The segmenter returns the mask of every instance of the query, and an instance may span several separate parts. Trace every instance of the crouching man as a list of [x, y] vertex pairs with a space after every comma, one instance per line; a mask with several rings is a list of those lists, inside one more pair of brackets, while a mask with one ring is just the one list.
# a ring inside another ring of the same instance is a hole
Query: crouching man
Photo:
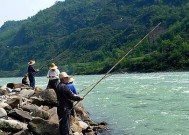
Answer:
[[59, 74], [60, 82], [57, 87], [57, 97], [58, 103], [57, 112], [59, 119], [59, 125], [60, 135], [69, 135], [70, 131], [70, 119], [71, 111], [73, 107], [73, 101], [78, 101], [83, 100], [83, 97], [78, 96], [73, 94], [69, 89], [64, 82], [64, 80], [66, 80], [68, 76], [65, 76], [63, 72]]

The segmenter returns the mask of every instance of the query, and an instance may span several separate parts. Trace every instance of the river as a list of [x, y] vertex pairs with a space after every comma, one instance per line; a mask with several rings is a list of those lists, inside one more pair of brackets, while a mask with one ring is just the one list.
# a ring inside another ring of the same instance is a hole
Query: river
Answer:
[[[112, 75], [101, 81], [85, 98], [83, 102], [85, 109], [89, 112], [92, 119], [98, 122], [104, 121], [108, 123], [109, 131], [98, 134], [103, 135], [189, 135], [189, 72], [167, 72], [165, 73], [152, 73], [122, 74], [118, 74]], [[75, 81], [74, 82], [77, 89], [81, 90], [87, 87], [102, 78], [102, 75], [85, 75], [83, 76], [79, 75], [74, 77]], [[36, 77], [36, 86], [44, 88], [46, 87], [48, 80], [46, 77]], [[14, 82], [16, 83], [21, 82], [21, 78], [0, 78], [0, 86], [9, 82]], [[80, 95], [84, 95], [88, 90], [81, 92]]]

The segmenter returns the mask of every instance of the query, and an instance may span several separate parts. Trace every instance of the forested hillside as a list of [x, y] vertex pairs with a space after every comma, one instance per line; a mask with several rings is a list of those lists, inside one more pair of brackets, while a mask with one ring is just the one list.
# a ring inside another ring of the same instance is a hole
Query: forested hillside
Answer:
[[161, 24], [148, 38], [114, 69], [114, 72], [146, 72], [169, 71], [183, 71], [189, 69], [189, 2], [185, 0], [103, 0], [66, 0], [63, 2], [56, 2], [53, 6], [38, 13], [34, 16], [22, 21], [10, 21], [5, 23], [0, 29], [0, 58], [1, 62], [0, 67], [0, 76], [22, 76], [27, 70], [27, 63], [31, 58], [36, 60], [35, 68], [42, 68], [38, 75], [46, 75], [50, 63], [53, 62], [57, 64], [61, 71], [66, 71], [72, 74], [94, 74], [105, 73], [140, 40], [155, 26], [161, 21]]

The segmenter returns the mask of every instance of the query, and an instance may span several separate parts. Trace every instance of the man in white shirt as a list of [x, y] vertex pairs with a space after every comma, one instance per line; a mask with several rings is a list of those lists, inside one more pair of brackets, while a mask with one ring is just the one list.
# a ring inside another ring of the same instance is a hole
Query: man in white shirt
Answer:
[[54, 89], [57, 94], [56, 90], [57, 86], [59, 83], [59, 77], [60, 71], [59, 71], [57, 66], [53, 63], [50, 65], [50, 69], [47, 74], [47, 78], [49, 78], [49, 83], [48, 81], [47, 89]]

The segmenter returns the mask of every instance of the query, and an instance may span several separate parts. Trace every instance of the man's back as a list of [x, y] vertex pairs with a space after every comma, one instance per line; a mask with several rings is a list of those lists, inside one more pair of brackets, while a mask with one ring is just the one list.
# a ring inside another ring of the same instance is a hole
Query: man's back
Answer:
[[75, 96], [64, 83], [62, 83], [62, 82], [58, 84], [57, 89], [57, 97], [59, 105], [59, 107], [66, 107], [71, 109], [73, 106], [73, 101], [79, 101], [80, 99], [80, 97], [79, 96]]

